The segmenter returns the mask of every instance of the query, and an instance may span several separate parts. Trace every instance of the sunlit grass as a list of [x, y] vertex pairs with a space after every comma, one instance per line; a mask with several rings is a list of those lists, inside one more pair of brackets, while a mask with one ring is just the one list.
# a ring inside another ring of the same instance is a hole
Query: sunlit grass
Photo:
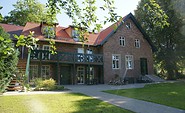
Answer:
[[0, 96], [0, 113], [131, 113], [131, 111], [128, 111], [118, 107], [112, 105], [101, 101], [96, 99], [94, 99], [88, 96], [76, 93], [71, 93], [69, 94], [52, 94], [32, 95], [28, 95], [8, 96]]
[[147, 85], [143, 88], [133, 89], [117, 90], [113, 90], [105, 91], [105, 92], [122, 96], [131, 97], [129, 98], [134, 98], [147, 101], [153, 102], [166, 105], [168, 106], [177, 107], [175, 108], [185, 109], [185, 82], [177, 82], [173, 83], [167, 83], [153, 84]]

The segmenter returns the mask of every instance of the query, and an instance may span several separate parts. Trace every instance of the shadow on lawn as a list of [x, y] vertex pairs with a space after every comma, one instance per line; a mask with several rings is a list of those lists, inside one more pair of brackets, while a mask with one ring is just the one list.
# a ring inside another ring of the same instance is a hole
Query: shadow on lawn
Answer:
[[[131, 113], [133, 112], [129, 111], [123, 109], [107, 103], [100, 100], [95, 99], [91, 98], [93, 99], [85, 99], [77, 101], [75, 101], [75, 106], [79, 107], [78, 108], [78, 111], [72, 112], [75, 113]], [[80, 96], [84, 95], [82, 96], [87, 96], [85, 95], [76, 93], [74, 95]]]

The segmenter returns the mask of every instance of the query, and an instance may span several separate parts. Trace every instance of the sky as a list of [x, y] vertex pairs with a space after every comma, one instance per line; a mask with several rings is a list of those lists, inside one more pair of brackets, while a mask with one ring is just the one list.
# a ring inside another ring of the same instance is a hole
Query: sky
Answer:
[[[133, 15], [134, 14], [134, 10], [137, 8], [138, 2], [141, 0], [113, 0], [115, 1], [115, 5], [116, 9], [115, 11], [118, 15], [123, 17], [124, 16], [130, 13], [130, 11]], [[15, 4], [17, 0], [0, 0], [0, 6], [3, 6], [3, 9], [0, 10], [1, 14], [4, 16], [8, 15], [8, 11], [9, 12], [15, 8], [11, 5], [14, 4]], [[66, 16], [64, 12], [61, 12], [61, 14], [57, 15], [58, 22], [60, 26], [66, 27], [73, 24], [72, 23], [72, 22], [70, 18], [67, 15]], [[103, 21], [104, 17], [105, 15], [106, 17], [106, 13], [102, 11], [98, 10], [100, 11], [97, 11], [97, 16], [99, 17], [100, 21]], [[98, 7], [99, 6], [101, 6], [102, 2], [100, 2], [104, 0], [97, 0]], [[46, 0], [37, 0], [40, 2], [44, 4], [48, 1]], [[107, 27], [111, 24], [109, 23], [107, 24], [102, 26], [105, 27]], [[83, 1], [81, 0], [76, 0], [79, 1]]]

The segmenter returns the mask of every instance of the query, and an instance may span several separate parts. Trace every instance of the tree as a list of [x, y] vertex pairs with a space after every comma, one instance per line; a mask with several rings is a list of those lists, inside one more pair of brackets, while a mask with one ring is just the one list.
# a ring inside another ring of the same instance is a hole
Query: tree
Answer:
[[140, 4], [138, 5], [136, 13], [136, 17], [152, 40], [154, 44], [157, 48], [158, 50], [155, 54], [155, 58], [156, 66], [162, 75], [166, 76], [169, 79], [174, 79], [178, 74], [178, 70], [179, 70], [178, 66], [178, 62], [179, 62], [182, 56], [181, 52], [179, 51], [183, 45], [184, 41], [180, 32], [180, 28], [182, 27], [182, 19], [181, 19], [179, 14], [175, 11], [173, 6], [173, 2], [166, 0], [161, 1], [157, 0], [141, 0]]
[[[0, 23], [3, 19], [3, 17], [1, 13], [0, 14]], [[0, 10], [4, 7], [0, 6]]]
[[16, 68], [18, 61], [18, 52], [13, 46], [12, 42], [10, 38], [10, 35], [5, 32], [1, 26], [0, 29], [0, 93], [4, 92], [11, 79], [15, 73], [17, 68]]
[[28, 50], [28, 54], [27, 61], [26, 70], [25, 77], [27, 78], [24, 78], [28, 81], [26, 82], [29, 83], [29, 66], [30, 62], [31, 50], [35, 49], [36, 45], [36, 44], [39, 39], [35, 38], [34, 35], [34, 31], [31, 32], [30, 30], [30, 34], [28, 36], [20, 35], [21, 36], [14, 35], [14, 36], [17, 40], [17, 42], [16, 46], [25, 46]]
[[45, 7], [46, 6], [40, 3], [36, 0], [19, 0], [16, 2], [17, 3], [13, 5], [15, 9], [14, 9], [8, 13], [10, 14], [9, 16], [5, 16], [3, 22], [6, 23], [10, 23], [12, 24], [24, 26], [27, 22], [40, 22], [44, 21], [47, 22], [51, 22], [51, 20], [56, 21], [56, 17], [55, 16], [57, 15], [52, 15], [55, 17], [50, 17], [52, 16], [48, 13], [48, 9]]
[[[87, 41], [87, 37], [86, 37], [89, 32], [90, 27], [92, 30], [92, 32], [99, 32], [102, 27], [98, 20], [99, 20], [96, 14], [96, 12], [98, 8], [96, 2], [96, 0], [82, 0], [80, 5], [80, 2], [76, 0], [48, 0], [47, 7], [49, 8], [50, 14], [55, 15], [56, 15], [57, 12], [60, 12], [60, 9], [63, 9], [68, 16], [72, 19], [72, 23], [75, 28], [78, 32], [79, 36], [79, 40], [83, 42]], [[102, 0], [103, 3], [104, 1], [104, 5], [100, 7], [98, 7], [104, 11], [104, 15], [107, 12], [109, 16], [107, 18], [105, 15], [105, 19], [104, 24], [107, 22], [114, 22], [118, 21], [121, 17], [117, 15], [114, 11], [115, 9], [114, 4], [114, 0]]]

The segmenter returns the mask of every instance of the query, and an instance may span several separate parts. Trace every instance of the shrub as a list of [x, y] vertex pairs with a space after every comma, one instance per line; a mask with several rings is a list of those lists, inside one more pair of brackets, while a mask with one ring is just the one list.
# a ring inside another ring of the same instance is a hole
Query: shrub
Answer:
[[52, 79], [52, 78], [44, 80], [41, 79], [43, 78], [37, 78], [37, 80], [36, 78], [34, 82], [36, 87], [35, 90], [55, 90], [56, 89], [56, 85], [54, 84], [56, 84], [55, 80]]
[[33, 81], [35, 87], [37, 88], [41, 88], [42, 86], [42, 80], [43, 82], [42, 78], [35, 78]]
[[42, 82], [42, 87], [47, 89], [50, 90], [54, 90], [56, 86], [54, 85], [56, 84], [55, 80], [54, 80], [50, 78], [51, 79], [45, 80]]

